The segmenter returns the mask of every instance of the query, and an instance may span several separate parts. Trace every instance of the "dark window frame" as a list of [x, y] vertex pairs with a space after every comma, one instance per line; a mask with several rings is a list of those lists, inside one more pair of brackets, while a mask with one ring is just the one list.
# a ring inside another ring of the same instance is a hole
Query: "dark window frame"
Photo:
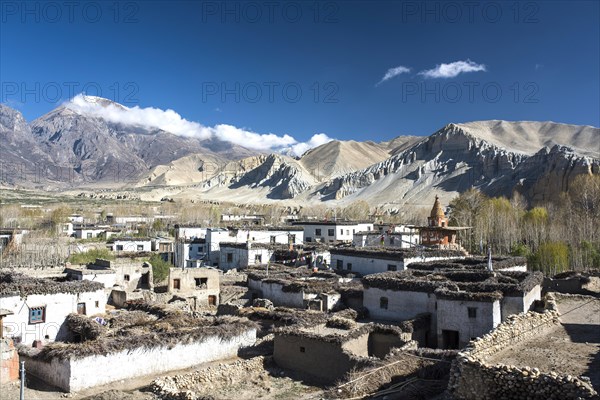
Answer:
[[380, 309], [385, 309], [386, 311], [389, 307], [389, 299], [386, 297], [380, 297]]
[[467, 307], [468, 315], [468, 316], [470, 319], [474, 319], [477, 318], [477, 307]]

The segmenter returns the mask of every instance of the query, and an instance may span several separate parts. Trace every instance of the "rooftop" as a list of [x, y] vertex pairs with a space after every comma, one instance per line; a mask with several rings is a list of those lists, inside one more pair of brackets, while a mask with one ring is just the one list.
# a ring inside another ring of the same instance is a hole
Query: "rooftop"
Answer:
[[490, 301], [497, 300], [505, 296], [518, 296], [530, 291], [537, 285], [542, 284], [543, 276], [540, 272], [501, 272], [458, 270], [442, 271], [435, 272], [419, 270], [407, 270], [396, 272], [386, 272], [367, 276], [361, 279], [366, 288], [376, 288], [384, 290], [408, 291], [434, 293], [441, 298], [460, 300], [469, 300]]
[[248, 279], [255, 280], [260, 280], [266, 283], [277, 283], [282, 285], [282, 291], [287, 292], [323, 293], [334, 292], [339, 292], [361, 286], [360, 280], [352, 280], [350, 277], [346, 278], [332, 271], [322, 271], [314, 272], [310, 269], [303, 267], [294, 268], [276, 264], [269, 265], [268, 272], [266, 266], [262, 266], [254, 267], [248, 270]]
[[[425, 262], [418, 262], [412, 263], [407, 266], [408, 269], [414, 269], [430, 271], [441, 270], [487, 270], [488, 258], [475, 256], [462, 259], [440, 260]], [[492, 258], [492, 265], [495, 270], [500, 270], [517, 266], [527, 265], [527, 259], [524, 257], [512, 257], [496, 256]]]
[[373, 224], [373, 221], [361, 221], [339, 220], [323, 220], [319, 221], [311, 220], [299, 220], [295, 221], [292, 221], [292, 225], [346, 225], [369, 224]]
[[102, 283], [85, 280], [81, 281], [63, 281], [45, 278], [35, 278], [20, 273], [0, 272], [0, 295], [18, 295], [22, 297], [37, 294], [49, 294], [68, 293], [77, 294], [96, 291], [105, 288]]
[[402, 261], [406, 258], [425, 257], [463, 257], [467, 254], [464, 251], [423, 248], [414, 248], [406, 249], [386, 247], [362, 247], [360, 248], [339, 248], [331, 249], [331, 254], [345, 255], [359, 257], [385, 259]]

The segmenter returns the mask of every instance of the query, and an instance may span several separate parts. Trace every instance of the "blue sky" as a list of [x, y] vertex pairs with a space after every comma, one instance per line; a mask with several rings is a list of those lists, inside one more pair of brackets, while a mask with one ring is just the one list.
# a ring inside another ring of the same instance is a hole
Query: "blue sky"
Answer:
[[428, 135], [448, 123], [488, 119], [539, 120], [600, 126], [600, 1], [484, 2], [472, 7], [471, 2], [369, 1], [226, 2], [214, 1], [75, 2], [71, 9], [63, 3], [1, 1], [0, 13], [0, 101], [20, 110], [28, 120], [38, 117], [85, 88], [88, 94], [106, 97], [131, 107], [173, 109], [184, 118], [208, 126], [227, 124], [263, 134], [289, 135], [303, 142], [320, 132], [332, 138], [382, 141], [404, 134]]

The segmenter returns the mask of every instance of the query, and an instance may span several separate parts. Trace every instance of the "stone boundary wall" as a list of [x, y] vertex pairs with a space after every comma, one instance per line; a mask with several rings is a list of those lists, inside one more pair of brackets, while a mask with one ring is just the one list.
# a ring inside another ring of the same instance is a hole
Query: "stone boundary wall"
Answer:
[[268, 361], [263, 355], [246, 360], [238, 360], [230, 364], [222, 363], [188, 373], [173, 375], [157, 379], [152, 382], [151, 389], [153, 393], [163, 400], [184, 400], [195, 399], [198, 397], [193, 390], [199, 385], [210, 387], [217, 384], [232, 384], [248, 376], [252, 371], [260, 371]]
[[460, 352], [451, 369], [448, 390], [454, 398], [464, 400], [529, 399], [533, 400], [560, 399], [599, 399], [589, 381], [568, 375], [560, 375], [553, 372], [543, 373], [536, 368], [510, 366], [501, 364], [493, 365], [487, 364], [485, 360], [491, 355], [503, 350], [507, 344], [527, 339], [538, 335], [559, 323], [559, 316], [553, 296], [547, 300], [547, 310], [541, 314], [533, 311], [511, 316], [491, 332], [471, 342], [465, 350]]

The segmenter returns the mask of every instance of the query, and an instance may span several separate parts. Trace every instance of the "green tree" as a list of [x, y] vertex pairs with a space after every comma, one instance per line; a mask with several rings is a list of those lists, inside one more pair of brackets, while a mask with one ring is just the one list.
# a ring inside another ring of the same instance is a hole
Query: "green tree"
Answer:
[[[486, 200], [486, 196], [477, 189], [472, 188], [462, 193], [451, 201], [449, 205], [450, 209], [450, 219], [449, 224], [453, 226], [462, 226], [475, 227], [483, 206]], [[477, 244], [481, 238], [481, 235], [477, 236], [475, 231], [472, 231], [470, 235], [463, 239], [467, 249], [472, 252], [477, 248]]]
[[566, 243], [558, 242], [548, 242], [540, 244], [536, 252], [531, 255], [528, 260], [528, 264], [532, 269], [541, 271], [548, 276], [553, 276], [561, 272], [567, 271], [569, 268], [569, 248]]
[[162, 259], [159, 254], [155, 254], [150, 257], [149, 262], [152, 266], [153, 274], [153, 280], [155, 284], [160, 283], [164, 281], [168, 278], [171, 265], [167, 262]]

